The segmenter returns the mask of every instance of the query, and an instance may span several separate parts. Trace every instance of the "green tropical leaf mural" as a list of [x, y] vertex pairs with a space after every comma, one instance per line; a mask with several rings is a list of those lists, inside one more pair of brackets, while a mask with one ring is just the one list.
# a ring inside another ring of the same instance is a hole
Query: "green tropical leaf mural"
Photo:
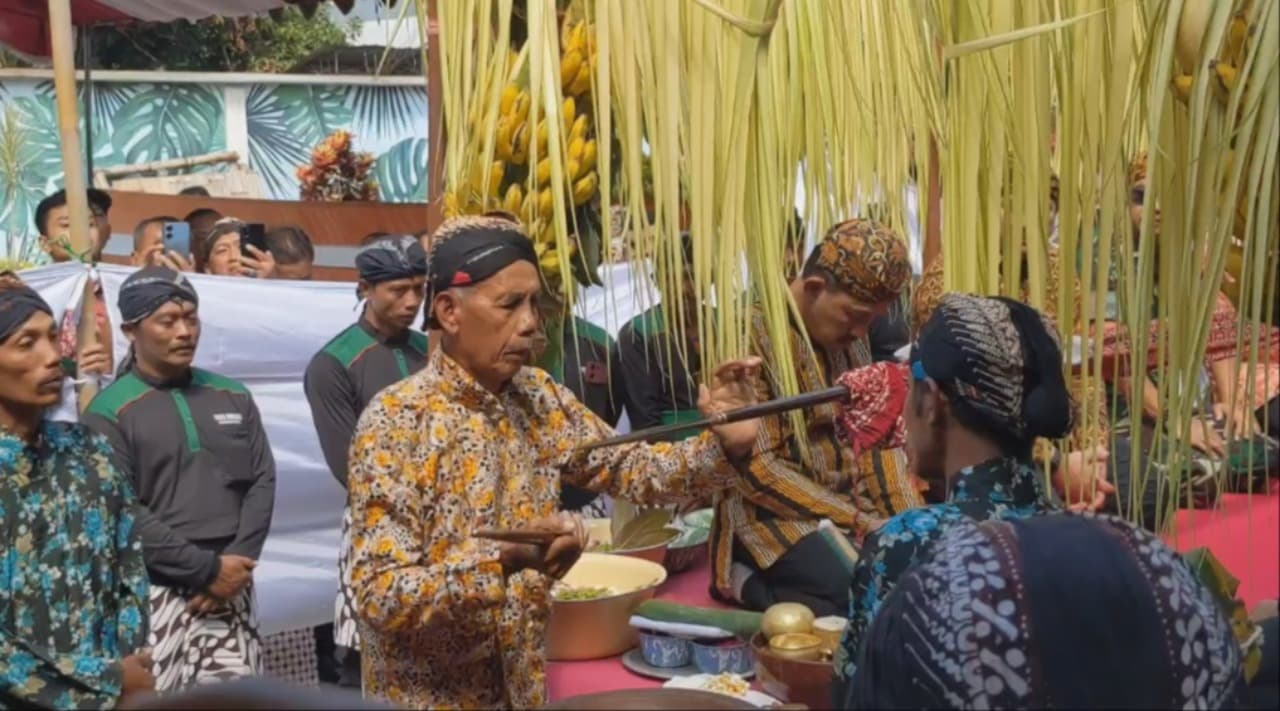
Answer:
[[381, 200], [388, 202], [422, 202], [427, 200], [428, 171], [428, 144], [426, 139], [418, 138], [408, 138], [397, 143], [377, 158], [374, 173], [379, 185]]
[[221, 116], [224, 109], [221, 93], [206, 86], [191, 84], [154, 84], [131, 96], [113, 117], [112, 143], [122, 163], [134, 164], [179, 157], [195, 156], [219, 150], [225, 147]]
[[50, 177], [48, 166], [25, 123], [25, 118], [15, 104], [9, 103], [0, 117], [0, 229], [7, 234], [4, 256], [21, 261], [36, 247], [35, 239], [26, 239], [36, 231], [32, 221], [35, 207], [45, 194]]
[[262, 175], [272, 195], [296, 197], [298, 191], [295, 170], [309, 159], [311, 149], [326, 136], [338, 129], [351, 127], [352, 113], [347, 104], [346, 87], [257, 85], [250, 92], [247, 102], [247, 128], [250, 151], [250, 166]]
[[425, 89], [411, 86], [393, 86], [362, 85], [350, 87], [350, 98], [355, 120], [352, 132], [372, 138], [397, 137], [412, 133], [415, 123], [425, 126], [427, 122], [427, 98]]
[[24, 141], [31, 154], [31, 169], [47, 180], [54, 180], [60, 184], [62, 172], [61, 137], [58, 130], [56, 109], [52, 101], [32, 96], [18, 98], [10, 103], [17, 109], [17, 118], [23, 130]]

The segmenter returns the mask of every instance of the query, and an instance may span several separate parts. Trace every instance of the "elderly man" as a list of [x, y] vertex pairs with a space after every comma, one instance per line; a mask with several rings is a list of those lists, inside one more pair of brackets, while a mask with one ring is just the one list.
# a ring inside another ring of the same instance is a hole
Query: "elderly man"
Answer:
[[[842, 615], [846, 611], [851, 560], [846, 542], [818, 528], [823, 520], [860, 538], [897, 511], [923, 503], [905, 471], [905, 457], [898, 450], [872, 450], [854, 458], [837, 436], [838, 405], [832, 404], [803, 411], [804, 431], [796, 433], [789, 416], [765, 420], [754, 458], [740, 485], [719, 499], [712, 533], [713, 593], [759, 611], [784, 600], [808, 605], [817, 615]], [[911, 274], [904, 243], [895, 233], [872, 221], [855, 219], [834, 226], [815, 248], [798, 277], [789, 285], [805, 329], [793, 323], [788, 335], [800, 391], [829, 388], [837, 374], [872, 361], [865, 339], [873, 319], [886, 313]], [[775, 351], [761, 315], [757, 312], [753, 332], [754, 352], [765, 357]], [[759, 400], [776, 398], [782, 389], [775, 375], [761, 380], [757, 394]]]
[[[613, 432], [545, 372], [525, 366], [539, 328], [540, 280], [532, 244], [518, 224], [499, 217], [464, 217], [446, 222], [433, 237], [428, 280], [432, 325], [439, 326], [441, 343], [424, 370], [383, 391], [365, 410], [355, 431], [348, 479], [353, 526], [351, 550], [367, 692], [402, 706], [418, 708], [537, 708], [545, 701], [544, 636], [552, 577], [563, 575], [581, 551], [586, 532], [555, 513], [561, 480], [637, 502], [671, 502], [733, 484], [737, 474], [730, 462], [749, 456], [760, 422], [731, 423], [677, 445], [629, 445], [582, 451], [578, 447]], [[724, 364], [700, 399], [703, 411], [712, 412], [752, 404], [758, 358]], [[481, 528], [537, 528], [560, 535], [547, 545], [498, 543], [473, 536]]]
[[158, 689], [166, 691], [253, 674], [260, 670], [260, 643], [253, 610], [252, 573], [270, 528], [275, 490], [275, 465], [259, 413], [246, 387], [235, 381], [191, 366], [200, 336], [197, 293], [183, 275], [165, 267], [146, 267], [125, 279], [117, 303], [133, 355], [133, 366], [94, 399], [84, 417], [85, 425], [107, 436], [117, 466], [132, 478], [139, 498], [139, 524], [151, 587], [151, 643]]
[[[323, 454], [334, 479], [345, 489], [347, 485], [349, 451], [356, 423], [361, 413], [378, 392], [426, 366], [427, 336], [410, 328], [422, 306], [427, 256], [416, 239], [406, 236], [387, 236], [360, 250], [354, 262], [359, 276], [357, 295], [365, 302], [360, 318], [328, 342], [311, 360], [304, 375], [304, 388]], [[342, 524], [343, 545], [338, 562], [339, 589], [335, 607], [334, 638], [341, 664], [341, 686], [360, 687], [359, 643], [348, 556], [351, 522], [349, 509], [344, 512]]]

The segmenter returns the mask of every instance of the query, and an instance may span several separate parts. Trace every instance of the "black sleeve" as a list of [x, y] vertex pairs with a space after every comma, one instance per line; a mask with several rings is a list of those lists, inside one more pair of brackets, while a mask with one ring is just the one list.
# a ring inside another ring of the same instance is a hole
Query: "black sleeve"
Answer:
[[335, 478], [345, 489], [347, 485], [349, 447], [360, 412], [356, 394], [347, 371], [336, 359], [326, 353], [321, 352], [314, 357], [307, 368], [304, 377], [304, 390], [310, 407], [320, 446], [327, 465]]
[[276, 474], [274, 461], [269, 442], [262, 424], [259, 411], [251, 397], [246, 396], [247, 404], [243, 411], [245, 425], [249, 432], [249, 442], [254, 480], [242, 501], [239, 524], [236, 537], [226, 549], [226, 553], [241, 555], [255, 560], [259, 558], [270, 528], [273, 510]]
[[655, 342], [650, 342], [636, 334], [630, 323], [619, 332], [617, 365], [621, 373], [624, 401], [632, 431], [661, 425], [661, 413], [672, 406], [664, 402], [663, 373], [658, 360], [663, 357], [662, 344]]
[[869, 328], [868, 339], [873, 361], [879, 362], [895, 360], [895, 353], [910, 342], [908, 325], [900, 307], [896, 304], [885, 314], [874, 319]]
[[[214, 553], [197, 547], [175, 532], [139, 500], [135, 505], [135, 516], [144, 551], [145, 562], [149, 571], [194, 590], [203, 590], [217, 575], [219, 567], [218, 556]], [[138, 474], [134, 466], [130, 445], [119, 422], [91, 413], [86, 413], [80, 418], [83, 424], [107, 438], [113, 452], [113, 462], [119, 471], [128, 477], [134, 492], [141, 498], [142, 492]]]

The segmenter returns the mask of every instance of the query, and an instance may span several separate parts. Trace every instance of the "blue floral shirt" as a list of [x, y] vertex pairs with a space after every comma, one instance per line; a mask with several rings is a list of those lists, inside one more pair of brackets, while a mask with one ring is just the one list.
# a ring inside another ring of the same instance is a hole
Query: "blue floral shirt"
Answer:
[[122, 658], [146, 646], [148, 587], [141, 543], [132, 512], [134, 497], [125, 477], [112, 465], [107, 440], [76, 423], [45, 421], [33, 446], [0, 428], [0, 707], [111, 708], [121, 695]]
[[855, 674], [858, 651], [875, 615], [901, 575], [920, 560], [931, 545], [952, 525], [963, 520], [1020, 519], [1062, 508], [1045, 487], [1043, 472], [1030, 463], [1010, 458], [999, 458], [962, 470], [951, 484], [947, 502], [904, 511], [888, 520], [876, 531], [868, 536], [853, 574], [848, 625], [834, 659], [836, 682], [834, 690], [837, 707], [849, 708], [846, 702], [848, 683]]

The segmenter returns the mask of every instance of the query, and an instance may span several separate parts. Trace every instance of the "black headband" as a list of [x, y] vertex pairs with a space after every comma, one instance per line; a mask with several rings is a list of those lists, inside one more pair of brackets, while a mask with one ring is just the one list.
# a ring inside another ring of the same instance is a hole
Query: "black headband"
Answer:
[[52, 316], [52, 310], [42, 297], [34, 290], [24, 285], [0, 290], [0, 342], [4, 341], [31, 318], [38, 311]]
[[409, 236], [380, 238], [360, 250], [355, 259], [355, 265], [361, 280], [374, 284], [426, 275], [427, 270], [427, 261], [426, 254], [418, 240]]
[[434, 246], [428, 272], [429, 298], [452, 287], [468, 286], [484, 281], [508, 266], [518, 261], [526, 261], [537, 267], [537, 257], [532, 241], [515, 228], [476, 226], [440, 242]]
[[121, 287], [118, 298], [118, 305], [124, 324], [132, 324], [147, 318], [169, 301], [186, 301], [198, 306], [198, 296], [188, 280], [180, 273], [166, 267], [147, 267], [139, 270], [126, 279]]

